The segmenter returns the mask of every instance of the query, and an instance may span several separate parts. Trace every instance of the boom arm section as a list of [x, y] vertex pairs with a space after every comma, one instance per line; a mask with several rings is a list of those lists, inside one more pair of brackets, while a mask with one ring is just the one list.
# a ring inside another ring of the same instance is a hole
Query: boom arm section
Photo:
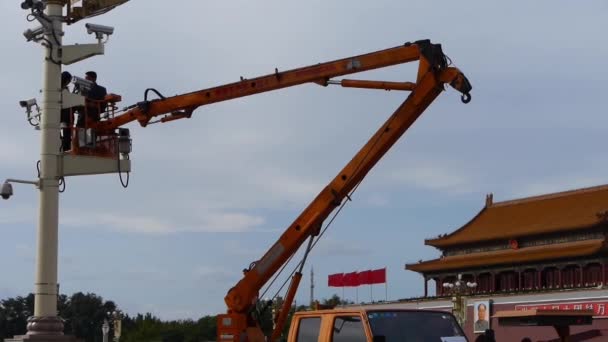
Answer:
[[[145, 127], [154, 117], [166, 115], [158, 121], [165, 122], [183, 118], [189, 118], [194, 110], [201, 106], [307, 83], [316, 83], [324, 86], [328, 85], [331, 78], [419, 60], [422, 55], [426, 60], [445, 64], [445, 57], [441, 56], [442, 60], [434, 61], [436, 50], [441, 50], [440, 45], [431, 44], [429, 40], [424, 40], [384, 50], [287, 71], [281, 72], [275, 69], [275, 73], [255, 78], [185, 94], [148, 101], [147, 99], [128, 110], [90, 126], [98, 132], [110, 132], [124, 125], [136, 120]], [[415, 85], [410, 83], [355, 81], [344, 80], [341, 84], [346, 87], [381, 88], [385, 89], [410, 90]]]
[[[419, 66], [416, 83], [411, 86], [412, 92], [403, 103], [368, 141], [354, 157], [318, 195], [263, 256], [228, 293], [225, 299], [228, 309], [228, 314], [218, 316], [218, 341], [239, 341], [239, 336], [247, 335], [250, 341], [258, 341], [259, 331], [249, 317], [248, 313], [256, 299], [258, 292], [277, 271], [301, 246], [307, 238], [318, 235], [323, 222], [357, 185], [444, 89], [444, 84], [449, 84], [463, 94], [463, 102], [467, 103], [470, 99], [471, 86], [468, 80], [458, 69], [448, 66], [440, 45], [431, 44], [426, 41], [422, 44], [418, 43], [404, 47], [388, 50], [380, 53], [401, 51], [399, 60], [403, 62], [419, 59]], [[335, 73], [325, 72], [321, 78], [318, 74], [308, 80], [312, 81], [348, 72], [347, 64], [365, 60], [359, 64], [362, 68], [369, 69], [368, 59], [362, 59], [366, 56], [373, 60], [377, 55], [372, 54], [320, 65], [326, 68], [339, 68]], [[372, 63], [374, 67], [385, 66], [391, 64], [388, 58], [381, 58], [382, 62]], [[290, 307], [289, 302], [282, 307]]]

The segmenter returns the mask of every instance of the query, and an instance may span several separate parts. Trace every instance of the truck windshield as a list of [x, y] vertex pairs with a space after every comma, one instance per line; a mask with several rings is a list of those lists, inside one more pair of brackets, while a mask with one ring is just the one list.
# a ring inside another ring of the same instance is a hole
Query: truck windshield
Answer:
[[[467, 341], [460, 327], [452, 315], [446, 313], [426, 311], [368, 311], [368, 318], [369, 322], [375, 341], [395, 342], [400, 341], [425, 342], [440, 342], [445, 341], [447, 337], [462, 337], [460, 340], [464, 342]], [[450, 339], [456, 342], [457, 339]]]

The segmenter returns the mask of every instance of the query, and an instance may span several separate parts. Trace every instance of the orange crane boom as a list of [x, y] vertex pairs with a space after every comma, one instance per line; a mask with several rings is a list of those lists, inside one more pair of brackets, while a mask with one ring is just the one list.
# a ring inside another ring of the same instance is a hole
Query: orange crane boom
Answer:
[[[195, 109], [201, 106], [307, 83], [316, 83], [324, 86], [328, 85], [331, 78], [385, 67], [414, 61], [419, 59], [421, 55], [433, 55], [433, 49], [441, 49], [440, 45], [431, 44], [429, 40], [424, 40], [388, 49], [361, 55], [282, 72], [275, 69], [275, 73], [237, 82], [170, 97], [162, 98], [149, 101], [146, 99], [133, 108], [102, 121], [89, 125], [98, 132], [110, 132], [133, 121], [138, 121], [144, 128], [154, 117], [165, 116], [158, 121], [165, 122], [183, 118], [189, 118]], [[342, 80], [342, 86], [350, 87], [403, 90], [410, 90], [416, 85], [409, 83]]]
[[[457, 68], [449, 67], [439, 45], [434, 45], [427, 42], [404, 46], [402, 50], [385, 50], [389, 51], [400, 51], [398, 61], [420, 60], [416, 84], [408, 83], [412, 91], [405, 101], [368, 141], [354, 157], [318, 195], [285, 231], [260, 260], [254, 263], [244, 276], [228, 293], [225, 299], [229, 313], [218, 316], [218, 341], [240, 341], [243, 336], [247, 336], [247, 341], [264, 341], [260, 328], [249, 318], [249, 312], [257, 298], [258, 292], [278, 270], [302, 245], [306, 240], [319, 234], [323, 222], [341, 203], [381, 158], [396, 142], [444, 89], [444, 84], [449, 84], [463, 94], [463, 102], [469, 102], [471, 86], [466, 77]], [[301, 269], [293, 277], [288, 293], [276, 320], [277, 324], [270, 340], [275, 341], [279, 336], [286, 318], [301, 276]], [[392, 65], [394, 61], [383, 55], [381, 61], [377, 61], [374, 54], [368, 54], [366, 61], [374, 65]], [[338, 61], [333, 63], [350, 63], [357, 58]], [[361, 63], [362, 69], [367, 67], [366, 63]], [[335, 65], [331, 63], [324, 65]]]
[[[461, 93], [463, 102], [468, 103], [471, 98], [469, 93], [472, 88], [466, 77], [457, 68], [448, 66], [448, 59], [442, 52], [441, 45], [432, 43], [427, 39], [393, 48], [282, 72], [276, 70], [273, 74], [166, 98], [153, 89], [147, 90], [143, 101], [122, 111], [110, 113], [107, 119], [87, 124], [96, 132], [99, 140], [115, 141], [107, 138], [117, 137], [116, 129], [136, 120], [144, 127], [158, 117], [157, 122], [165, 122], [190, 117], [195, 109], [202, 106], [306, 83], [316, 83], [323, 86], [338, 84], [347, 87], [411, 91], [407, 98], [352, 159], [337, 175], [312, 201], [262, 257], [248, 268], [243, 277], [226, 295], [227, 314], [218, 315], [218, 341], [233, 342], [246, 340], [250, 342], [266, 341], [262, 331], [251, 315], [256, 302], [259, 291], [309, 238], [305, 258], [312, 247], [312, 238], [319, 235], [323, 222], [349, 195], [383, 156], [398, 140], [444, 89], [444, 85], [448, 84]], [[391, 82], [360, 80], [333, 80], [334, 77], [405, 63], [419, 60], [416, 82]], [[276, 320], [276, 326], [272, 336], [273, 341], [278, 338], [285, 322], [301, 277], [301, 268], [293, 277], [285, 300]], [[152, 100], [147, 99], [148, 91], [155, 91], [160, 98]], [[110, 108], [115, 108], [114, 103], [110, 103]], [[95, 155], [95, 148], [89, 152]], [[99, 150], [98, 155], [104, 154]]]

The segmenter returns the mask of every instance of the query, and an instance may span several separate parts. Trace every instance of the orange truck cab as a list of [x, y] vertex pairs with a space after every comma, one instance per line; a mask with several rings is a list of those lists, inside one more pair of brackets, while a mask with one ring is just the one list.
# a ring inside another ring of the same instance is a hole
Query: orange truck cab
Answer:
[[442, 311], [390, 309], [342, 308], [339, 309], [296, 312], [293, 317], [288, 336], [288, 342], [395, 342], [399, 341], [414, 342], [468, 342], [467, 338], [453, 315]]

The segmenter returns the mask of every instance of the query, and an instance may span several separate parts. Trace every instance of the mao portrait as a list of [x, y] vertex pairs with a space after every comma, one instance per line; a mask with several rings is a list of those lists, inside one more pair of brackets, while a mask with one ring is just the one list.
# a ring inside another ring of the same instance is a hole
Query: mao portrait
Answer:
[[474, 308], [474, 314], [475, 318], [474, 325], [474, 333], [482, 333], [486, 331], [484, 330], [490, 329], [489, 312], [490, 312], [489, 307], [489, 300], [484, 302], [476, 302]]

